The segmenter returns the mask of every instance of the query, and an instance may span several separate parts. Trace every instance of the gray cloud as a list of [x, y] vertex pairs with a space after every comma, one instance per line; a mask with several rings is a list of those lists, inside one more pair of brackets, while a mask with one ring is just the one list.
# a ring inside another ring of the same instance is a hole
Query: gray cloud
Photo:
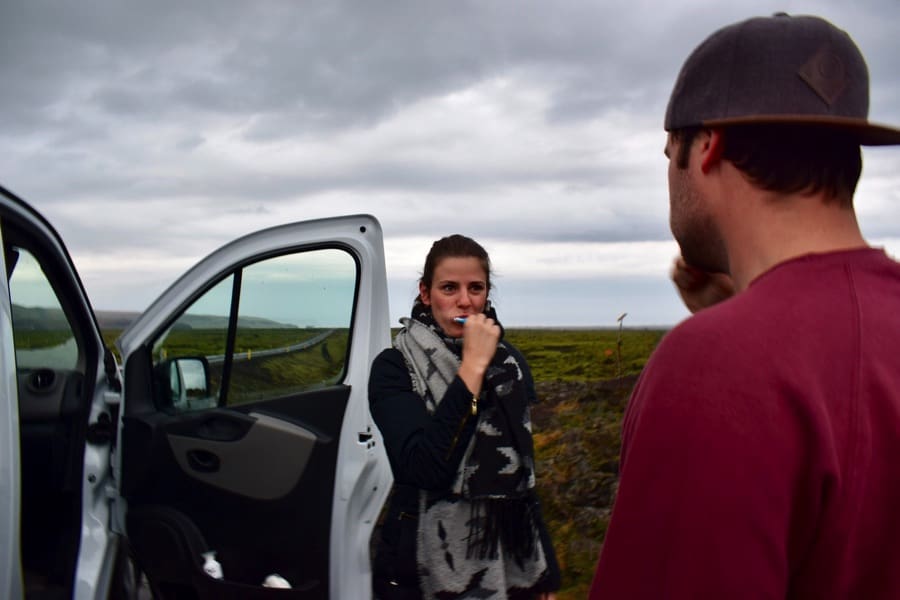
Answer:
[[[785, 9], [783, 2], [659, 2], [639, 0], [618, 6], [584, 0], [554, 2], [405, 0], [386, 3], [344, 0], [319, 4], [272, 0], [200, 2], [33, 1], [4, 3], [0, 10], [0, 72], [6, 92], [0, 96], [0, 182], [27, 198], [55, 222], [77, 257], [120, 256], [126, 268], [129, 257], [178, 247], [179, 257], [197, 257], [249, 229], [336, 212], [373, 212], [383, 221], [389, 245], [409, 238], [436, 237], [457, 228], [481, 238], [526, 244], [608, 242], [662, 241], [669, 239], [661, 122], [666, 100], [682, 60], [710, 31], [735, 20]], [[788, 2], [789, 12], [823, 14], [851, 32], [866, 55], [872, 76], [872, 118], [900, 124], [900, 81], [896, 74], [897, 39], [896, 0]], [[868, 153], [858, 205], [869, 235], [900, 238], [895, 153]], [[105, 288], [101, 296], [119, 304], [127, 296]]]

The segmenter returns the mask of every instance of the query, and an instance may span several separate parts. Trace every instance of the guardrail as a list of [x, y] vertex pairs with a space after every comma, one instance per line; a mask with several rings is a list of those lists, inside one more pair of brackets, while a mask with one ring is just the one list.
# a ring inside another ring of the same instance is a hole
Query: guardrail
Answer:
[[[263, 350], [254, 351], [250, 350], [245, 352], [237, 353], [233, 354], [233, 361], [251, 360], [252, 357], [264, 357], [290, 353], [307, 349], [318, 344], [331, 335], [337, 330], [331, 329], [302, 342], [285, 347]], [[225, 355], [214, 355], [206, 357], [210, 364], [222, 363], [225, 359]]]

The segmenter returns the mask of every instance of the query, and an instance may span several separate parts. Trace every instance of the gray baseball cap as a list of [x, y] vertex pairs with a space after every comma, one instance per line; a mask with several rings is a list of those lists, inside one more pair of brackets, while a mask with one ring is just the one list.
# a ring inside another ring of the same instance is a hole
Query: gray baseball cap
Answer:
[[900, 144], [900, 130], [868, 121], [869, 95], [868, 70], [863, 56], [849, 35], [822, 18], [811, 16], [795, 16], [779, 13], [773, 16], [753, 18], [730, 25], [715, 32], [696, 48], [683, 65], [670, 98], [665, 117], [665, 129], [669, 131], [692, 126], [712, 127], [745, 124], [790, 124], [832, 128], [846, 132], [865, 145]]

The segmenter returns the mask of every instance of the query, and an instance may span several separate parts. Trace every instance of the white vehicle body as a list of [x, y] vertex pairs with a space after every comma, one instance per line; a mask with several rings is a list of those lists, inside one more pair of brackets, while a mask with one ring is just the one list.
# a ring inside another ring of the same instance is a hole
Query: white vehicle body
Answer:
[[[118, 358], [108, 349], [63, 242], [49, 223], [25, 203], [0, 187], [0, 263], [6, 276], [0, 282], [0, 597], [14, 599], [30, 593], [77, 600], [135, 596], [134, 573], [144, 573], [155, 597], [315, 598], [358, 599], [370, 597], [369, 538], [390, 487], [391, 476], [381, 441], [367, 409], [367, 383], [370, 360], [390, 342], [382, 231], [374, 216], [356, 215], [289, 224], [245, 236], [211, 254], [177, 280], [117, 340]], [[215, 551], [225, 576], [216, 580], [203, 573], [203, 552]], [[278, 574], [292, 584], [290, 591], [261, 586], [267, 575]]]

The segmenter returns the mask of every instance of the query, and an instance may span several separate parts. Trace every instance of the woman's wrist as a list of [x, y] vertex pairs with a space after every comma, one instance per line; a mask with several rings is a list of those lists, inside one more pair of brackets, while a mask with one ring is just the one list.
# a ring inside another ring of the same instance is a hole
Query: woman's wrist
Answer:
[[484, 376], [487, 367], [477, 367], [471, 364], [463, 361], [457, 374], [464, 383], [473, 396], [479, 396]]
[[473, 367], [466, 368], [466, 365], [461, 365], [457, 374], [472, 395], [477, 397], [481, 392], [481, 383], [484, 379], [485, 368], [480, 370]]

